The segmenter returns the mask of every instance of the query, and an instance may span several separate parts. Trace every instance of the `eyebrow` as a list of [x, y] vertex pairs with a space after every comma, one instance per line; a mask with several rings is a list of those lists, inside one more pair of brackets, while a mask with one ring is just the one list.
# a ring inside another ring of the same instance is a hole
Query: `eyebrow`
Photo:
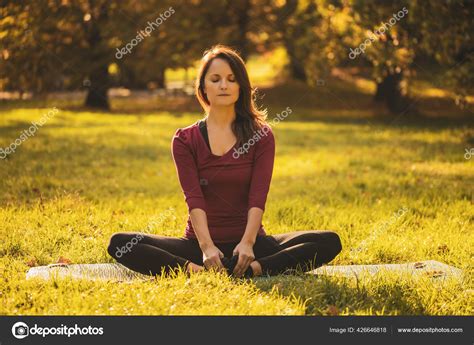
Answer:
[[[220, 76], [220, 74], [215, 73], [210, 76]], [[230, 74], [227, 75], [229, 76], [234, 76], [234, 74], [232, 73]]]

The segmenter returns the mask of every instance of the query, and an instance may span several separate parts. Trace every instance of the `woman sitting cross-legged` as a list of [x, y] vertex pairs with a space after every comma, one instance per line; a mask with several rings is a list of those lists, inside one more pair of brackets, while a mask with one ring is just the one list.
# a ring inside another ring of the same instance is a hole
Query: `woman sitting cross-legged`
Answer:
[[333, 260], [342, 249], [340, 238], [335, 232], [311, 230], [272, 235], [266, 234], [262, 220], [273, 171], [275, 152], [275, 139], [271, 128], [266, 122], [266, 112], [257, 109], [245, 64], [239, 55], [229, 47], [219, 45], [206, 52], [202, 60], [196, 83], [196, 96], [207, 114], [204, 118], [187, 127], [177, 129], [171, 144], [173, 160], [189, 211], [189, 215], [184, 236], [179, 238], [141, 233], [116, 233], [111, 237], [108, 251], [118, 262], [135, 271], [153, 275], [171, 271], [180, 267], [187, 272], [196, 272], [205, 269], [222, 270], [237, 277], [251, 277], [261, 275], [276, 275], [300, 268], [306, 272]]

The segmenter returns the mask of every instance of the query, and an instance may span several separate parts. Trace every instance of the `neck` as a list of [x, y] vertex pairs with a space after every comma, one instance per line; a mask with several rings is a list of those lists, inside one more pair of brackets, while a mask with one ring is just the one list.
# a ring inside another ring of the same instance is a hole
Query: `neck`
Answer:
[[232, 124], [236, 117], [235, 109], [234, 104], [230, 106], [222, 107], [211, 107], [208, 114], [207, 119], [207, 123], [219, 128], [223, 129], [230, 128]]

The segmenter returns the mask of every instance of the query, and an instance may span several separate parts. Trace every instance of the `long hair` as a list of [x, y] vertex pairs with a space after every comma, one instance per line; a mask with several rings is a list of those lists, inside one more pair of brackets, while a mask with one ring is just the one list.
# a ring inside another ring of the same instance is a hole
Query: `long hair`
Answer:
[[236, 117], [231, 127], [234, 134], [237, 138], [238, 148], [246, 142], [260, 129], [266, 124], [267, 110], [259, 110], [255, 102], [256, 94], [256, 89], [252, 88], [250, 82], [244, 61], [234, 49], [224, 45], [215, 45], [210, 49], [205, 51], [199, 68], [195, 86], [196, 97], [203, 108], [207, 113], [210, 107], [210, 103], [204, 91], [204, 83], [205, 76], [213, 60], [217, 58], [223, 59], [228, 63], [239, 85], [239, 97], [235, 105]]

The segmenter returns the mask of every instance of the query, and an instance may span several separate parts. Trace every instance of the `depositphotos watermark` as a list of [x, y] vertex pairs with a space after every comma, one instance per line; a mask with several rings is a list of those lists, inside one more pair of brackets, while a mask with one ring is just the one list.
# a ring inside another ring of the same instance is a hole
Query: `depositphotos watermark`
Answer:
[[125, 55], [132, 52], [132, 49], [142, 41], [144, 40], [144, 36], [149, 37], [151, 33], [156, 29], [173, 14], [175, 13], [175, 8], [174, 10], [170, 5], [169, 9], [160, 14], [154, 21], [148, 21], [145, 29], [137, 31], [137, 36], [134, 38], [121, 49], [117, 48], [117, 53], [116, 51], [115, 57], [120, 60]]
[[383, 232], [390, 226], [392, 225], [405, 214], [408, 210], [408, 208], [404, 206], [396, 212], [393, 212], [393, 213], [392, 217], [388, 220], [382, 223], [382, 225], [374, 229], [373, 233], [366, 239], [359, 244], [356, 248], [352, 248], [350, 252], [351, 256], [357, 252], [359, 252], [366, 248], [370, 242], [374, 240]]
[[4, 159], [10, 154], [14, 153], [19, 146], [30, 137], [34, 136], [39, 127], [43, 126], [47, 121], [58, 113], [58, 108], [54, 107], [43, 115], [38, 123], [32, 121], [32, 125], [26, 130], [24, 130], [20, 136], [6, 148], [0, 148], [0, 159]]
[[[243, 154], [248, 152], [251, 146], [255, 145], [263, 136], [267, 136], [269, 130], [267, 126], [257, 131], [247, 142], [237, 149], [233, 149], [234, 151], [232, 155], [233, 159], [237, 159]], [[276, 114], [276, 118], [272, 119], [271, 123], [269, 123], [269, 126], [273, 126], [277, 124], [282, 120], [286, 118], [288, 115], [292, 113], [292, 109], [288, 106], [283, 112]]]
[[393, 17], [389, 19], [388, 22], [384, 22], [378, 29], [370, 33], [369, 37], [363, 42], [355, 49], [350, 48], [349, 59], [353, 60], [359, 55], [365, 53], [366, 47], [371, 45], [373, 41], [377, 40], [381, 36], [400, 20], [408, 13], [408, 8], [404, 7], [399, 11], [391, 16]]
[[470, 160], [474, 154], [474, 148], [467, 149], [466, 147], [464, 157], [466, 160]]
[[[142, 233], [137, 233], [135, 236], [121, 247], [116, 247], [115, 257], [120, 258], [125, 254], [131, 252], [133, 247], [139, 243], [144, 237]], [[161, 225], [164, 221], [168, 214], [176, 210], [172, 207], [171, 207], [160, 215], [157, 220], [153, 219], [153, 220], [149, 222], [146, 228], [146, 232], [150, 232], [154, 226]], [[176, 218], [173, 213], [172, 215], [173, 219], [177, 219]]]
[[98, 335], [100, 336], [104, 334], [103, 327], [93, 327], [89, 325], [88, 327], [79, 327], [76, 323], [73, 327], [69, 327], [63, 324], [57, 327], [40, 327], [35, 323], [33, 327], [30, 328], [26, 323], [22, 322], [16, 322], [12, 327], [12, 333], [15, 338], [20, 339], [25, 338], [29, 336], [38, 335], [44, 337], [52, 335], [54, 336], [60, 335], [69, 337], [74, 336], [81, 335], [79, 336], [88, 335]]

